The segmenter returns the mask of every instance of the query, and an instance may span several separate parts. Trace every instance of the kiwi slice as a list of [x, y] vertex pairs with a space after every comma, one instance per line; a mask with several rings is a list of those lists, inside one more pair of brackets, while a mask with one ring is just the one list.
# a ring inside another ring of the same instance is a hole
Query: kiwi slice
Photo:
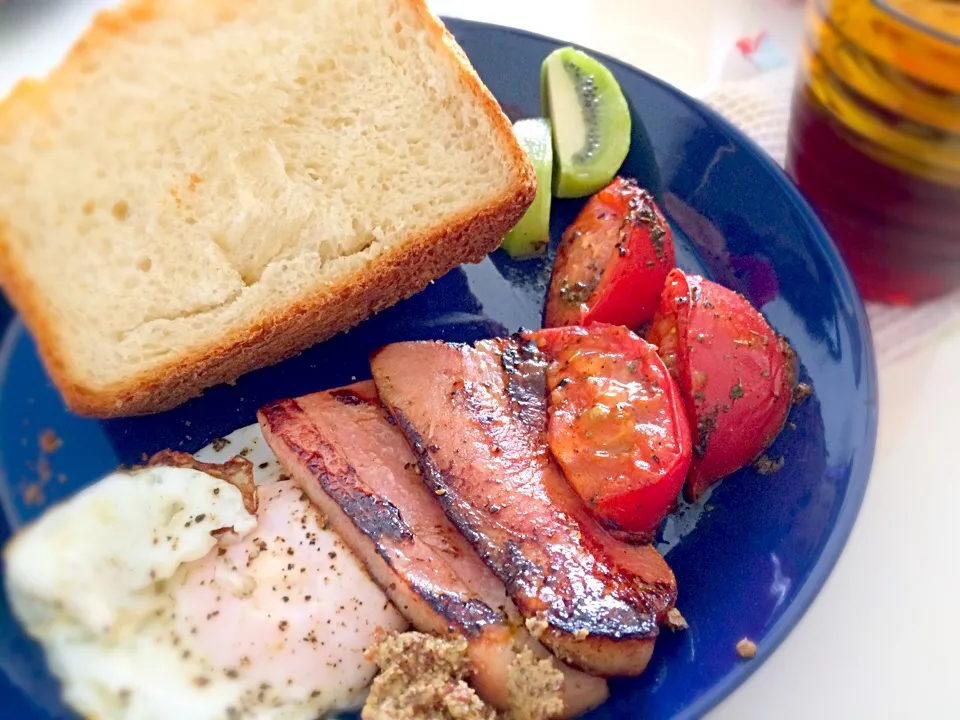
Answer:
[[509, 232], [503, 240], [501, 247], [510, 256], [517, 259], [539, 256], [544, 253], [549, 241], [549, 234], [553, 164], [553, 153], [550, 121], [540, 118], [519, 120], [515, 123], [513, 129], [519, 143], [526, 153], [534, 169], [537, 181], [537, 191], [533, 202], [519, 222]]
[[572, 47], [564, 47], [553, 52], [544, 60], [541, 70], [541, 111], [552, 123], [555, 160], [554, 193], [561, 198], [575, 198], [590, 195], [607, 185], [617, 173], [628, 153], [630, 145], [631, 123], [628, 104], [616, 80], [608, 69], [595, 59]]

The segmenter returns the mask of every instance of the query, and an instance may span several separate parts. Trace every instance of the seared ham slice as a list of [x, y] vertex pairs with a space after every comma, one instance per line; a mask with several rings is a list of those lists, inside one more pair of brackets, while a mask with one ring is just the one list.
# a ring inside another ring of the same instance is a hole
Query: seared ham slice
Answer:
[[434, 342], [405, 342], [384, 347], [370, 361], [379, 395], [410, 442], [418, 458], [423, 478], [449, 517], [502, 582], [530, 628], [555, 655], [586, 672], [601, 676], [636, 675], [645, 670], [660, 626], [676, 600], [676, 578], [653, 546], [630, 546], [616, 540], [596, 522], [568, 484], [550, 454], [546, 439], [545, 362], [535, 345], [511, 338], [478, 342], [475, 347]]
[[269, 405], [260, 410], [259, 418], [265, 437], [281, 463], [315, 505], [326, 514], [331, 525], [367, 567], [372, 576], [417, 630], [440, 635], [453, 632], [467, 637], [473, 684], [482, 698], [502, 711], [509, 706], [508, 675], [518, 649], [527, 645], [540, 657], [548, 657], [563, 674], [564, 717], [575, 716], [603, 702], [608, 695], [605, 681], [565, 667], [529, 636], [503, 585], [444, 514], [434, 494], [422, 482], [417, 462], [406, 440], [379, 403], [372, 381]]

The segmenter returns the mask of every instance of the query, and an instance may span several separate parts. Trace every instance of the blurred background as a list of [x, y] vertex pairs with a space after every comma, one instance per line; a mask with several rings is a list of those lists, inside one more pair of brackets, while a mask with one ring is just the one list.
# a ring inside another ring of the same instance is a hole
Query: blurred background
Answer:
[[[723, 80], [749, 76], [751, 68], [734, 46], [739, 39], [765, 31], [787, 57], [794, 55], [802, 35], [802, 14], [799, 4], [786, 0], [673, 0], [664, 3], [657, 0], [580, 0], [576, 2], [533, 0], [434, 0], [430, 4], [436, 12], [475, 20], [514, 25], [590, 47], [617, 47], [619, 57], [694, 94], [703, 94]], [[55, 64], [63, 50], [64, 38], [79, 34], [97, 9], [115, 4], [105, 0], [0, 0], [4, 7], [0, 16], [0, 90], [8, 87], [29, 67], [32, 72], [45, 72]]]

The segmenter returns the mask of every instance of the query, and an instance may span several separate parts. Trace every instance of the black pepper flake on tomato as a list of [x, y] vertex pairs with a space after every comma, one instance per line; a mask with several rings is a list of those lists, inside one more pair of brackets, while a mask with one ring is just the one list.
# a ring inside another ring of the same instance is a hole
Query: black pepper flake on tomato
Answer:
[[693, 450], [698, 457], [703, 458], [706, 454], [710, 438], [716, 428], [717, 418], [719, 413], [718, 408], [714, 408], [711, 412], [700, 416], [697, 421], [697, 439], [694, 445]]
[[742, 385], [742, 381], [737, 380], [739, 381], [732, 387], [729, 394], [730, 399], [735, 401], [743, 397], [744, 394]]
[[650, 234], [650, 241], [654, 248], [657, 258], [660, 259], [663, 257], [666, 232], [663, 227], [651, 227]]

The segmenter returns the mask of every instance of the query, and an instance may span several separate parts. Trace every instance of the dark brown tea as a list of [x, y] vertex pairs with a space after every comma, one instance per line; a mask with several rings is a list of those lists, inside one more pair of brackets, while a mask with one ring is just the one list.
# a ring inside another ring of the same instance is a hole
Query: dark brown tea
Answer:
[[915, 5], [905, 0], [810, 0], [808, 7], [808, 36], [794, 100], [786, 167], [819, 214], [844, 255], [865, 298], [896, 304], [912, 304], [960, 288], [960, 41], [945, 34], [952, 27], [960, 31], [960, 4], [927, 0], [922, 10], [929, 15], [933, 6], [946, 6], [935, 28], [903, 14]]

